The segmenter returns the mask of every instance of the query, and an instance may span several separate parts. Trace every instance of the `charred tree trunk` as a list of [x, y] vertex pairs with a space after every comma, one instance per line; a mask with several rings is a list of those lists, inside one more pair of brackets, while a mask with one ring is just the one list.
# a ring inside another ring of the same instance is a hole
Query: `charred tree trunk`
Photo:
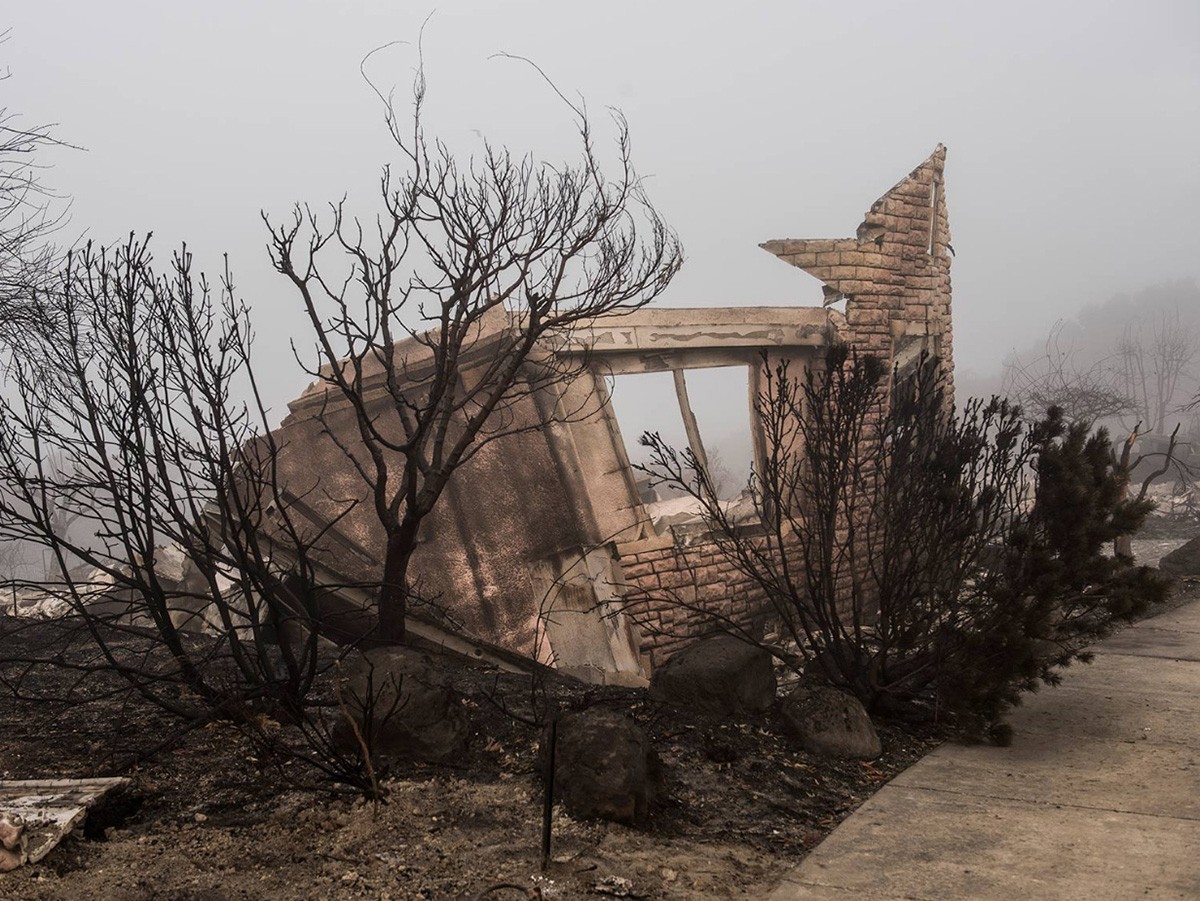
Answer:
[[[1178, 434], [1182, 423], [1177, 423], [1170, 435], [1167, 451], [1162, 455], [1163, 461], [1160, 466], [1144, 478], [1137, 496], [1138, 502], [1145, 499], [1154, 481], [1167, 473], [1175, 462]], [[1125, 478], [1120, 498], [1122, 502], [1127, 501], [1131, 495], [1130, 487], [1134, 471], [1146, 457], [1140, 455], [1135, 461], [1130, 459], [1133, 446], [1138, 436], [1137, 426], [1125, 442], [1118, 465]], [[1132, 541], [1132, 534], [1126, 534], [1117, 537], [1114, 542], [1114, 554], [1133, 558]]]
[[[298, 205], [289, 221], [271, 228], [272, 265], [299, 291], [317, 342], [317, 358], [307, 369], [332, 395], [348, 402], [358, 434], [335, 439], [365, 483], [387, 539], [380, 590], [377, 637], [386, 642], [403, 640], [405, 615], [414, 595], [408, 571], [421, 519], [430, 513], [447, 481], [486, 444], [536, 427], [513, 414], [523, 398], [547, 385], [567, 383], [585, 373], [588, 363], [554, 351], [569, 346], [571, 332], [604, 315], [641, 309], [664, 290], [683, 262], [679, 241], [649, 202], [633, 167], [625, 122], [617, 114], [617, 176], [608, 179], [601, 170], [585, 108], [567, 102], [575, 116], [581, 154], [578, 162], [552, 166], [487, 145], [479, 165], [461, 163], [421, 126], [427, 83], [418, 59], [411, 120], [405, 123], [384, 96], [386, 124], [400, 157], [399, 165], [384, 169], [378, 233], [369, 240], [340, 201], [324, 221]], [[323, 261], [332, 255], [338, 276], [322, 274]], [[342, 427], [330, 424], [327, 433], [335, 437]]]
[[419, 523], [405, 519], [388, 537], [385, 553], [383, 579], [379, 595], [379, 635], [384, 642], [401, 643], [405, 640], [405, 626], [410, 588], [408, 570], [416, 543]]
[[[1132, 469], [1136, 464], [1131, 461], [1132, 449], [1137, 440], [1141, 423], [1139, 422], [1132, 430], [1124, 442], [1118, 464], [1118, 471], [1123, 474], [1123, 482], [1121, 488], [1120, 501], [1128, 501], [1130, 494], [1130, 484], [1132, 477]], [[1117, 537], [1114, 541], [1114, 553], [1118, 556], [1133, 559], [1132, 534], [1124, 534]]]

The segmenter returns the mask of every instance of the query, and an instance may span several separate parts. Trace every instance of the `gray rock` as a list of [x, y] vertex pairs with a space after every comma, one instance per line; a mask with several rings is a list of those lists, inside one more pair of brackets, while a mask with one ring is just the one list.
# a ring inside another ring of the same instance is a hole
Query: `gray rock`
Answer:
[[[427, 657], [414, 649], [402, 647], [381, 647], [358, 654], [345, 670], [341, 689], [344, 702], [363, 735], [369, 739], [374, 751], [383, 757], [442, 762], [462, 752], [466, 746], [470, 726], [462, 707], [444, 675], [437, 672]], [[348, 724], [342, 721], [334, 736], [345, 747], [355, 747], [357, 740]]]
[[570, 814], [581, 819], [600, 818], [630, 825], [638, 825], [644, 822], [657, 791], [660, 775], [658, 760], [644, 731], [629, 718], [618, 713], [596, 708], [561, 715], [558, 722], [555, 755], [555, 793]]
[[788, 730], [798, 737], [803, 748], [813, 754], [863, 759], [872, 759], [880, 755], [882, 748], [877, 732], [861, 703], [855, 698], [833, 687], [802, 684], [784, 699], [781, 711], [784, 723]]
[[750, 712], [760, 712], [770, 707], [775, 700], [776, 684], [772, 656], [765, 650], [728, 635], [716, 635], [702, 640], [679, 651], [653, 673], [650, 690], [652, 697], [677, 705], [720, 716], [735, 716]]
[[1200, 578], [1200, 536], [1197, 536], [1164, 556], [1160, 560], [1158, 566], [1160, 571], [1171, 576], [1187, 578]]

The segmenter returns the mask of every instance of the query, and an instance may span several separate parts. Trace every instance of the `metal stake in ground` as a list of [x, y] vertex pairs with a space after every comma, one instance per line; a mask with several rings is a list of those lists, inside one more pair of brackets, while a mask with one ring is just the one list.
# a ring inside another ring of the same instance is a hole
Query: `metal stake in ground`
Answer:
[[542, 852], [541, 867], [542, 873], [546, 871], [550, 862], [552, 831], [552, 819], [554, 796], [556, 750], [558, 716], [557, 710], [551, 716], [549, 727], [548, 744], [548, 753], [546, 767], [542, 831]]

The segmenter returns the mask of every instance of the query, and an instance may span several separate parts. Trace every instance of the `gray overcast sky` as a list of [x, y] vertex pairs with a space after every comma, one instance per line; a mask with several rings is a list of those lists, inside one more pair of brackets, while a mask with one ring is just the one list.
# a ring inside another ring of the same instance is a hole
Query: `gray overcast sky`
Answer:
[[[959, 368], [988, 372], [1013, 348], [1041, 335], [1055, 318], [1113, 294], [1165, 279], [1200, 276], [1200, 2], [880, 2], [570, 2], [566, 0], [443, 0], [425, 32], [432, 125], [466, 149], [476, 133], [557, 159], [572, 151], [570, 117], [528, 66], [488, 57], [501, 50], [531, 57], [568, 93], [581, 92], [593, 113], [619, 106], [630, 121], [636, 162], [657, 205], [683, 238], [689, 262], [661, 303], [678, 306], [817, 303], [819, 283], [757, 249], [768, 238], [851, 236], [868, 204], [943, 142], [948, 146], [947, 194], [957, 256], [953, 269]], [[72, 230], [109, 242], [132, 230], [156, 232], [159, 257], [186, 238], [209, 271], [229, 252], [241, 291], [253, 304], [273, 402], [297, 395], [304, 380], [288, 363], [286, 338], [304, 334], [296, 298], [268, 266], [260, 209], [284, 215], [293, 201], [323, 203], [349, 192], [352, 209], [373, 214], [378, 169], [389, 157], [378, 102], [359, 76], [359, 59], [372, 48], [392, 40], [413, 40], [432, 3], [255, 0], [55, 2], [8, 3], [3, 25], [13, 29], [0, 57], [14, 77], [0, 84], [0, 103], [36, 122], [59, 121], [61, 136], [88, 149], [55, 154], [51, 185], [74, 197]], [[396, 47], [372, 58], [371, 77], [404, 100], [416, 59], [412, 47]]]

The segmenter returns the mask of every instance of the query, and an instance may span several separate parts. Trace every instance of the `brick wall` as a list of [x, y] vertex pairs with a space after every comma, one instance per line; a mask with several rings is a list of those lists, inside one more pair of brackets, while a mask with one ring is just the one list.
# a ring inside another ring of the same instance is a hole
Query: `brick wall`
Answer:
[[823, 281], [828, 298], [846, 297], [847, 340], [856, 347], [890, 359], [896, 340], [904, 336], [924, 336], [953, 372], [950, 268], [952, 255], [943, 179], [945, 148], [940, 145], [931, 156], [871, 205], [853, 238], [805, 240], [787, 239], [768, 242], [761, 247]]
[[640, 628], [643, 660], [649, 670], [665, 661], [673, 652], [696, 637], [714, 630], [716, 623], [705, 611], [731, 619], [744, 628], [751, 629], [767, 614], [767, 601], [760, 589], [729, 563], [726, 556], [710, 538], [691, 536], [677, 541], [669, 530], [666, 535], [620, 547], [622, 571], [629, 588], [625, 598], [625, 611]]

